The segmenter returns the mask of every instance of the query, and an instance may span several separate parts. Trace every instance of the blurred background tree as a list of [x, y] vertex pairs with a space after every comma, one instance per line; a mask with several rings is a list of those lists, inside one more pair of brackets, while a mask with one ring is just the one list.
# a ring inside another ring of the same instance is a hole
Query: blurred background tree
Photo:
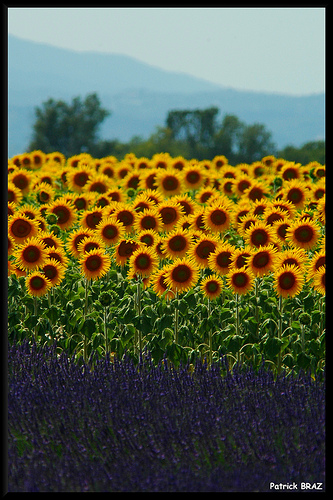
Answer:
[[128, 153], [133, 153], [138, 157], [151, 157], [156, 153], [167, 152], [172, 156], [182, 156], [187, 159], [210, 160], [219, 155], [224, 155], [232, 165], [257, 161], [267, 155], [272, 155], [304, 164], [315, 161], [325, 164], [325, 141], [311, 141], [300, 147], [289, 145], [278, 151], [273, 141], [271, 133], [264, 124], [256, 123], [247, 125], [236, 116], [231, 114], [225, 114], [219, 123], [218, 119], [219, 109], [213, 106], [205, 109], [170, 110], [167, 115], [164, 126], [157, 126], [152, 134], [146, 140], [137, 134], [125, 144], [117, 139], [99, 140], [98, 130], [104, 119], [112, 113], [102, 108], [98, 95], [94, 93], [87, 96], [83, 102], [80, 97], [75, 97], [70, 104], [52, 99], [35, 108], [36, 120], [33, 126], [33, 137], [28, 151], [39, 149], [46, 153], [58, 151], [69, 157], [86, 151], [96, 158], [101, 158], [111, 155], [121, 159]]
[[61, 152], [67, 157], [75, 155], [83, 152], [88, 152], [94, 156], [94, 149], [98, 141], [97, 133], [99, 127], [104, 120], [111, 112], [102, 108], [97, 94], [93, 93], [88, 95], [83, 102], [79, 96], [72, 99], [70, 104], [60, 100], [56, 101], [51, 98], [40, 106], [35, 108], [36, 120], [33, 126], [33, 135], [32, 140], [28, 147], [30, 151], [39, 149], [46, 153], [57, 151]]

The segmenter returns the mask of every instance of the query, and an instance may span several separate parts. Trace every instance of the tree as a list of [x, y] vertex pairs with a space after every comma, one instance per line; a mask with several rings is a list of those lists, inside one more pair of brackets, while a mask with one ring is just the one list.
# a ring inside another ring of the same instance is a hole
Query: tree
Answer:
[[217, 107], [212, 107], [202, 110], [198, 109], [192, 110], [175, 110], [169, 111], [166, 120], [166, 126], [171, 132], [171, 139], [178, 141], [185, 142], [190, 146], [190, 156], [202, 159], [206, 157], [210, 149], [214, 143], [214, 136], [216, 132], [216, 116], [219, 111]]
[[260, 160], [263, 156], [274, 154], [275, 152], [275, 146], [271, 139], [271, 133], [267, 130], [263, 124], [256, 123], [251, 125], [245, 126], [239, 142], [238, 162], [245, 162], [249, 163]]
[[35, 108], [36, 120], [33, 126], [33, 135], [32, 140], [29, 146], [30, 151], [39, 149], [47, 153], [58, 151], [62, 153], [67, 157], [87, 151], [94, 156], [94, 149], [97, 143], [97, 132], [100, 125], [111, 112], [101, 108], [99, 99], [96, 92], [87, 96], [82, 103], [80, 96], [72, 99], [72, 103], [68, 104], [62, 100], [56, 101], [51, 98], [40, 106]]
[[238, 158], [239, 150], [239, 146], [242, 135], [244, 132], [245, 124], [239, 120], [237, 116], [229, 114], [226, 114], [223, 119], [220, 128], [215, 135], [214, 140], [214, 145], [211, 154], [214, 158], [214, 156], [222, 154], [232, 163], [237, 162]]
[[308, 142], [298, 148], [292, 145], [288, 145], [277, 153], [279, 157], [281, 157], [289, 161], [294, 161], [303, 165], [305, 165], [313, 161], [317, 161], [321, 164], [325, 164], [325, 141], [320, 140]]

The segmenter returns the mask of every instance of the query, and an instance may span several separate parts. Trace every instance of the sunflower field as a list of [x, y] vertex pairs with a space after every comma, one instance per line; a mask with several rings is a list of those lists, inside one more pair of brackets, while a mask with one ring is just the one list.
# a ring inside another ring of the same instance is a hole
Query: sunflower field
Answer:
[[155, 155], [150, 159], [127, 154], [121, 162], [112, 156], [96, 160], [86, 152], [67, 159], [60, 153], [46, 154], [36, 151], [9, 159], [8, 172], [8, 310], [9, 340], [19, 342], [26, 338], [49, 346], [56, 340], [57, 348], [86, 361], [93, 352], [121, 359], [125, 352], [137, 359], [147, 349], [156, 363], [166, 354], [169, 360], [176, 364], [201, 357], [210, 363], [225, 354], [230, 363], [249, 363], [257, 367], [265, 360], [275, 372], [306, 369], [314, 375], [323, 370], [325, 362], [325, 167], [315, 161], [305, 166], [268, 156], [252, 164], [229, 165], [227, 158], [221, 155], [210, 161], [187, 160], [164, 153]]
[[[242, 491], [268, 488], [270, 473], [289, 480], [319, 480], [323, 473], [323, 383], [325, 372], [325, 166], [315, 162], [304, 165], [269, 156], [250, 164], [231, 165], [223, 154], [205, 162], [161, 153], [149, 158], [127, 154], [122, 161], [112, 156], [97, 159], [84, 152], [66, 159], [60, 152], [46, 154], [39, 150], [15, 156], [8, 161], [8, 296], [10, 491], [187, 491]], [[111, 423], [109, 411], [114, 403], [118, 409]], [[106, 459], [104, 451], [110, 445], [114, 453]], [[168, 428], [168, 444], [160, 422]], [[274, 431], [269, 421], [282, 424]], [[307, 461], [310, 453], [314, 456], [311, 467]], [[227, 417], [221, 418], [221, 403]]]

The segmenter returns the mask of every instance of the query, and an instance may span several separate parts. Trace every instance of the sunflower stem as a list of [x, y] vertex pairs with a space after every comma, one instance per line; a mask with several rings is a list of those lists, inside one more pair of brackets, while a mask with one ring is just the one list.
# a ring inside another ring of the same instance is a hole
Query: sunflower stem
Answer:
[[104, 307], [104, 314], [103, 318], [104, 328], [105, 348], [105, 355], [107, 355], [108, 351], [108, 344], [107, 327], [107, 309], [108, 308]]
[[[209, 328], [209, 364], [211, 367], [212, 363], [212, 328]], [[211, 304], [209, 296], [208, 298], [208, 319], [210, 318], [211, 312]]]
[[139, 346], [139, 353], [141, 357], [142, 351], [142, 338], [141, 319], [141, 279], [138, 279], [137, 282], [137, 310], [139, 318], [138, 340]]
[[[37, 296], [34, 296], [34, 315], [36, 319], [37, 317]], [[34, 327], [34, 333], [35, 341], [37, 344], [37, 321]]]
[[179, 319], [178, 300], [178, 292], [176, 292], [175, 303], [175, 313], [174, 332], [174, 340], [177, 345], [178, 342], [178, 325]]
[[[89, 279], [85, 278], [85, 297], [84, 316], [84, 322], [86, 319], [88, 308], [88, 280]], [[83, 340], [84, 341], [83, 352], [84, 361], [86, 364], [87, 360], [87, 338], [85, 334]]]
[[[238, 337], [239, 333], [239, 296], [237, 292], [235, 296], [236, 302], [236, 334]], [[238, 351], [237, 354], [237, 361], [239, 364], [240, 360], [240, 351]]]
[[[278, 332], [278, 339], [281, 339], [282, 335], [282, 320], [283, 302], [283, 298], [280, 294], [279, 299], [279, 313]], [[282, 358], [281, 360], [281, 350], [279, 350], [278, 355], [278, 360], [277, 371], [279, 375], [281, 371]]]

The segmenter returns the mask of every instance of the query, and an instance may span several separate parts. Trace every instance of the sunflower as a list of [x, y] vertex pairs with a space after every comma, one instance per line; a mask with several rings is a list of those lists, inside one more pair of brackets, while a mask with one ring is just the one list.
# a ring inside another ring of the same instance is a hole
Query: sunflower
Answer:
[[135, 199], [132, 203], [132, 207], [137, 213], [145, 211], [143, 210], [148, 210], [153, 208], [155, 207], [155, 203], [145, 192], [138, 194]]
[[126, 203], [120, 203], [120, 202], [115, 205], [115, 209], [112, 215], [120, 222], [122, 223], [125, 228], [126, 233], [130, 233], [132, 230], [137, 218], [137, 214], [130, 204]]
[[228, 164], [228, 160], [225, 156], [221, 155], [216, 155], [211, 161], [212, 166], [217, 170], [219, 170], [224, 166]]
[[274, 287], [278, 295], [285, 298], [289, 297], [293, 297], [301, 292], [304, 283], [304, 279], [303, 272], [299, 267], [295, 265], [291, 265], [287, 264], [275, 269], [274, 276]]
[[214, 233], [221, 233], [226, 231], [230, 227], [231, 221], [231, 217], [230, 213], [232, 213], [233, 207], [230, 202], [221, 202], [217, 200], [207, 207], [203, 215], [203, 221], [205, 229]]
[[13, 182], [9, 181], [8, 182], [8, 202], [11, 202], [15, 204], [16, 205], [20, 204], [21, 201], [23, 197], [23, 195], [22, 191], [18, 188], [17, 188]]
[[162, 231], [163, 227], [163, 221], [161, 216], [158, 212], [156, 208], [151, 209], [146, 209], [142, 212], [138, 214], [135, 222], [134, 227], [136, 231], [148, 230], [149, 229], [158, 232]]
[[290, 162], [286, 162], [282, 167], [280, 171], [280, 174], [284, 181], [288, 181], [293, 179], [297, 179], [301, 180], [302, 178], [302, 174], [301, 165], [300, 163]]
[[250, 226], [260, 221], [259, 217], [257, 215], [253, 215], [250, 211], [245, 215], [240, 217], [240, 221], [237, 225], [237, 229], [238, 233], [242, 236], [245, 235], [245, 231], [250, 228]]
[[63, 246], [63, 241], [58, 237], [51, 231], [40, 231], [38, 235], [39, 239], [44, 243], [46, 248], [58, 248]]
[[121, 186], [123, 190], [127, 191], [128, 189], [132, 189], [136, 190], [138, 189], [141, 177], [141, 171], [138, 170], [134, 168], [132, 171], [128, 172], [128, 173], [120, 182], [120, 186]]
[[161, 216], [163, 224], [162, 230], [168, 232], [175, 228], [176, 225], [179, 220], [184, 214], [183, 208], [179, 203], [172, 201], [166, 201], [161, 203], [156, 207], [157, 213]]
[[208, 259], [211, 253], [215, 251], [220, 241], [214, 236], [207, 236], [203, 234], [196, 241], [192, 243], [188, 251], [188, 257], [194, 261], [198, 267], [203, 268], [208, 267]]
[[245, 189], [243, 193], [242, 198], [247, 199], [254, 202], [258, 200], [260, 201], [269, 195], [269, 191], [267, 185], [262, 181], [257, 180], [259, 181], [254, 180], [249, 188]]
[[14, 253], [16, 246], [15, 240], [8, 234], [8, 256], [12, 255]]
[[253, 182], [253, 181], [250, 176], [244, 173], [240, 173], [242, 174], [237, 175], [237, 177], [233, 183], [232, 188], [233, 192], [238, 196], [242, 196], [243, 195], [245, 190], [250, 188]]
[[157, 187], [157, 191], [161, 193], [164, 197], [168, 197], [182, 193], [184, 190], [183, 180], [181, 175], [179, 171], [170, 167], [165, 169], [161, 168], [156, 172], [155, 183]]
[[191, 228], [191, 225], [190, 216], [182, 216], [178, 221], [175, 226], [175, 229], [181, 229], [186, 230]]
[[316, 207], [317, 217], [318, 217], [320, 222], [324, 225], [326, 222], [326, 195], [324, 195], [318, 202]]
[[103, 240], [106, 245], [113, 245], [118, 243], [120, 239], [124, 238], [125, 232], [125, 228], [123, 224], [116, 219], [116, 217], [108, 216], [102, 218], [100, 222], [97, 225], [95, 229], [94, 234]]
[[265, 164], [261, 161], [255, 161], [250, 165], [251, 171], [251, 175], [256, 178], [262, 176], [265, 172], [266, 171]]
[[277, 249], [272, 245], [265, 245], [267, 246], [257, 248], [256, 250], [252, 252], [248, 260], [248, 266], [252, 271], [255, 276], [260, 277], [269, 274], [274, 269], [276, 260], [277, 253]]
[[79, 193], [83, 192], [84, 189], [87, 183], [94, 175], [94, 170], [90, 167], [86, 165], [81, 165], [83, 166], [73, 168], [67, 171], [66, 177], [68, 186], [71, 191], [74, 191]]
[[22, 215], [27, 217], [31, 220], [33, 220], [40, 217], [40, 212], [38, 208], [33, 205], [27, 203], [27, 204], [22, 205], [16, 212], [16, 216], [22, 216]]
[[[313, 274], [317, 272], [321, 266], [325, 266], [326, 264], [326, 253], [324, 248], [323, 248], [318, 251], [314, 253], [310, 260], [308, 262], [308, 270], [309, 274]], [[295, 251], [294, 248], [293, 251]]]
[[300, 209], [304, 208], [306, 201], [308, 197], [307, 190], [303, 182], [302, 182], [297, 179], [292, 179], [294, 180], [284, 182], [282, 189], [281, 188], [282, 199], [288, 201], [293, 204], [295, 208]]
[[82, 239], [78, 245], [78, 251], [81, 257], [82, 253], [86, 253], [92, 250], [99, 249], [103, 251], [105, 251], [105, 245], [103, 240], [99, 237], [95, 235], [91, 236], [87, 236]]
[[207, 234], [208, 232], [205, 227], [204, 223], [203, 218], [205, 211], [205, 207], [197, 207], [194, 212], [194, 213], [188, 216], [188, 219], [190, 223], [190, 229], [194, 231], [199, 231], [204, 234]]
[[8, 224], [8, 233], [14, 240], [18, 244], [22, 243], [29, 238], [37, 236], [39, 230], [38, 225], [36, 220], [30, 220], [27, 216], [22, 215], [18, 216], [14, 215], [9, 217]]
[[158, 269], [159, 260], [154, 249], [145, 245], [139, 245], [137, 249], [133, 252], [129, 259], [129, 265], [128, 278], [131, 279], [136, 275], [138, 275], [144, 278], [149, 276]]
[[49, 184], [45, 182], [41, 182], [41, 183], [36, 185], [33, 189], [33, 193], [37, 202], [43, 205], [51, 203], [54, 200], [55, 196], [55, 188]]
[[274, 234], [276, 237], [276, 241], [279, 241], [284, 243], [286, 242], [286, 238], [287, 230], [290, 226], [292, 223], [291, 219], [287, 218], [283, 219], [285, 220], [279, 220], [273, 223], [272, 227]]
[[[151, 169], [143, 170], [140, 176], [140, 179], [138, 187], [139, 190], [149, 190], [150, 192], [154, 192], [157, 188], [157, 186], [155, 182], [158, 169], [154, 168], [149, 168]], [[163, 199], [163, 194], [159, 193], [158, 192], [158, 196], [162, 199]]]
[[140, 157], [135, 160], [134, 167], [136, 169], [149, 169], [150, 167], [150, 162], [149, 158], [145, 157]]
[[8, 202], [8, 217], [13, 216], [15, 213], [16, 215], [16, 208], [17, 208], [15, 204], [16, 203], [10, 202]]
[[52, 258], [59, 262], [61, 264], [66, 268], [69, 261], [69, 259], [66, 254], [65, 250], [61, 247], [57, 247], [59, 248], [48, 248], [46, 249], [48, 258]]
[[326, 183], [324, 179], [323, 179], [314, 184], [312, 184], [310, 185], [314, 200], [317, 201], [318, 201], [324, 197], [326, 193]]
[[155, 248], [155, 247], [160, 240], [161, 242], [161, 239], [159, 235], [155, 230], [149, 229], [147, 230], [143, 230], [138, 232], [137, 237], [137, 241], [141, 244], [145, 244], [146, 246]]
[[286, 231], [286, 242], [293, 247], [297, 247], [307, 249], [311, 249], [315, 247], [320, 236], [320, 226], [315, 222], [308, 219], [304, 221], [295, 220], [289, 227]]
[[273, 155], [267, 155], [261, 159], [261, 162], [267, 167], [273, 167], [275, 163], [276, 159]]
[[90, 236], [94, 236], [95, 232], [91, 229], [83, 228], [81, 226], [81, 228], [72, 232], [71, 233], [68, 238], [66, 245], [66, 247], [69, 253], [73, 256], [78, 258], [80, 257], [80, 253], [78, 249], [79, 244], [87, 237]]
[[184, 170], [188, 164], [188, 161], [184, 158], [181, 156], [177, 156], [173, 158], [169, 161], [171, 167], [176, 169], [180, 171]]
[[203, 186], [195, 195], [195, 199], [198, 203], [202, 204], [206, 204], [210, 198], [215, 197], [219, 194], [217, 190], [208, 186], [209, 187]]
[[159, 169], [167, 169], [170, 164], [171, 158], [170, 154], [168, 153], [156, 153], [158, 154], [154, 154], [152, 158], [150, 163], [152, 167]]
[[95, 193], [85, 193], [85, 192], [80, 194], [76, 193], [68, 193], [67, 199], [72, 203], [77, 211], [82, 211], [91, 209], [92, 206], [96, 199]]
[[294, 204], [287, 200], [275, 200], [270, 203], [269, 207], [274, 208], [278, 208], [286, 212], [287, 216], [291, 219], [295, 217], [297, 209], [296, 208]]
[[120, 162], [119, 162], [116, 167], [116, 178], [120, 181], [126, 177], [132, 170], [132, 165], [126, 161], [124, 160]]
[[102, 160], [98, 168], [98, 171], [99, 173], [109, 177], [111, 179], [115, 179], [116, 175], [116, 170], [115, 163], [109, 160]]
[[125, 203], [127, 200], [127, 196], [125, 192], [121, 189], [117, 187], [113, 187], [109, 189], [108, 190], [105, 194], [111, 201], [120, 202], [121, 202]]
[[272, 227], [261, 221], [253, 223], [248, 229], [245, 230], [244, 237], [245, 242], [252, 247], [257, 247], [264, 246], [270, 244], [274, 242], [274, 232]]
[[50, 280], [52, 286], [56, 286], [60, 284], [63, 279], [65, 275], [65, 268], [57, 261], [54, 259], [50, 258], [45, 261], [45, 262], [43, 266], [41, 267], [41, 271], [45, 276], [47, 278]]
[[47, 258], [47, 253], [45, 245], [38, 237], [32, 237], [27, 239], [24, 243], [20, 245], [14, 253], [18, 266], [26, 270], [35, 270], [40, 267], [44, 264]]
[[197, 282], [199, 274], [197, 266], [192, 262], [185, 258], [181, 259], [176, 259], [167, 269], [165, 280], [167, 287], [171, 289], [175, 293], [181, 293], [186, 291], [193, 287]]
[[50, 204], [49, 203], [47, 210], [48, 214], [54, 214], [57, 218], [56, 223], [61, 229], [66, 230], [70, 228], [74, 223], [77, 219], [76, 209], [71, 203], [63, 200], [63, 198], [59, 198]]
[[249, 246], [245, 246], [244, 248], [236, 248], [231, 256], [231, 267], [239, 269], [240, 268], [249, 266], [248, 265], [248, 261], [253, 252], [253, 248]]
[[274, 222], [278, 221], [282, 221], [287, 218], [287, 216], [286, 212], [277, 207], [268, 207], [263, 216], [262, 220], [268, 225], [272, 226]]
[[[23, 195], [29, 193], [33, 178], [33, 174], [29, 172], [23, 168], [19, 168], [12, 173], [8, 175], [8, 181], [12, 183], [21, 191]], [[13, 200], [8, 200], [11, 201]]]
[[204, 295], [205, 296], [211, 300], [213, 300], [217, 298], [221, 293], [223, 289], [223, 282], [221, 278], [215, 274], [208, 276], [202, 280], [200, 284], [200, 288]]
[[91, 279], [95, 280], [100, 278], [106, 274], [110, 268], [111, 264], [111, 259], [109, 255], [105, 254], [102, 249], [94, 249], [88, 252], [83, 253], [79, 261], [81, 265], [81, 270], [86, 279]]
[[184, 215], [188, 215], [193, 214], [197, 205], [196, 204], [194, 200], [186, 193], [185, 194], [177, 195], [174, 196], [169, 200], [177, 203], [182, 207]]
[[226, 275], [230, 271], [230, 267], [232, 263], [232, 257], [235, 251], [236, 250], [234, 246], [228, 243], [219, 243], [214, 251], [209, 254], [208, 261], [208, 267], [216, 273], [220, 275]]
[[323, 295], [325, 295], [326, 291], [325, 281], [326, 275], [326, 268], [325, 266], [321, 266], [313, 275], [313, 288], [318, 292]]
[[185, 230], [180, 229], [176, 229], [171, 232], [163, 239], [162, 248], [167, 258], [173, 259], [185, 257], [185, 253], [186, 254], [191, 244], [192, 240], [191, 233]]
[[65, 164], [66, 160], [65, 156], [63, 153], [56, 151], [57, 152], [52, 152], [46, 155], [45, 158], [45, 162], [50, 162], [48, 161], [56, 162], [61, 165], [63, 166]]
[[300, 248], [294, 248], [292, 249], [286, 249], [278, 253], [276, 260], [276, 267], [278, 268], [284, 265], [294, 265], [304, 270], [304, 265], [307, 263], [308, 259], [307, 253], [304, 249]]
[[229, 273], [227, 274], [226, 279], [228, 287], [236, 294], [240, 295], [244, 295], [248, 293], [253, 288], [254, 284], [254, 276], [251, 270], [247, 267], [242, 267], [237, 269], [231, 269]]
[[52, 285], [51, 281], [40, 271], [35, 271], [26, 276], [25, 283], [28, 293], [33, 296], [38, 297], [45, 295], [48, 292]]
[[235, 204], [235, 206], [232, 215], [232, 221], [235, 226], [237, 226], [240, 222], [241, 224], [241, 218], [245, 216], [250, 213], [252, 205], [251, 205], [249, 201], [245, 201], [245, 203], [242, 199], [239, 203]]
[[104, 212], [103, 208], [100, 208], [96, 207], [89, 210], [87, 210], [83, 211], [80, 217], [80, 223], [84, 228], [91, 229], [95, 230], [97, 226], [102, 220], [104, 216]]
[[93, 192], [101, 194], [103, 194], [107, 193], [109, 189], [111, 189], [113, 185], [113, 181], [107, 175], [101, 174], [94, 174], [88, 179], [83, 188], [84, 192]]
[[265, 216], [264, 215], [266, 211], [270, 205], [268, 200], [262, 199], [261, 200], [257, 200], [251, 204], [251, 208], [250, 213], [259, 217]]
[[184, 185], [187, 190], [196, 190], [200, 188], [203, 184], [206, 178], [200, 166], [198, 165], [192, 165], [188, 164], [185, 168], [182, 169], [182, 178]]
[[129, 239], [121, 239], [116, 245], [114, 248], [114, 252], [113, 253], [116, 263], [120, 266], [124, 266], [128, 261], [130, 257], [137, 248], [139, 247], [139, 243]]

